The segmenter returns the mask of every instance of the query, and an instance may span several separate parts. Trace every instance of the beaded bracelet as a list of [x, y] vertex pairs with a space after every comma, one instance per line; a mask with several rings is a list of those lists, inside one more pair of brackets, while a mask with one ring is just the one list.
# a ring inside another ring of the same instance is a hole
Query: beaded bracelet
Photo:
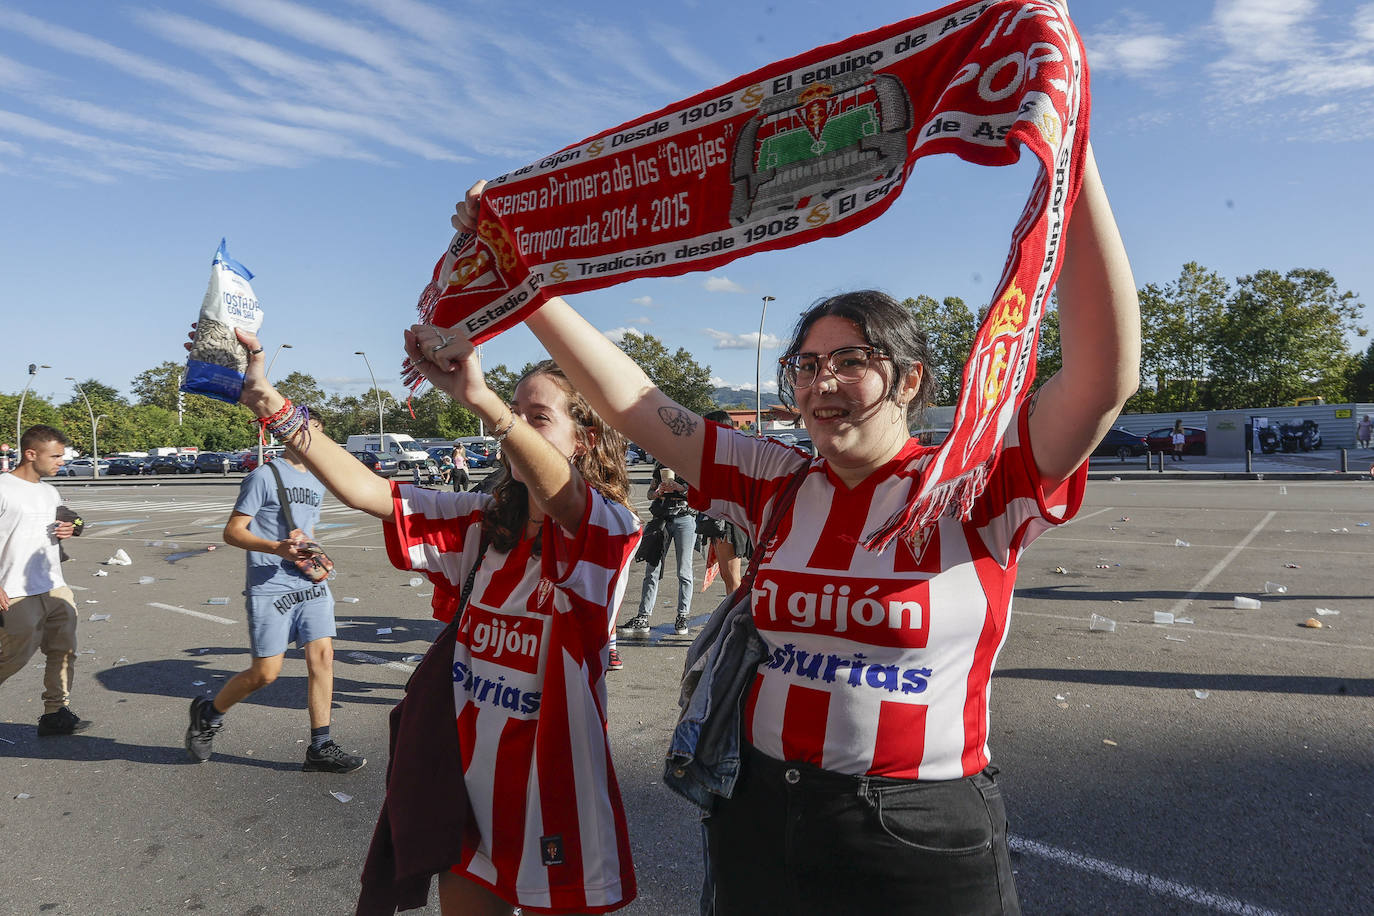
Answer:
[[310, 440], [309, 426], [310, 410], [303, 405], [293, 405], [288, 398], [282, 408], [271, 416], [259, 419], [262, 428], [284, 443], [290, 443], [293, 438], [304, 429], [305, 433], [304, 442], [292, 446], [302, 453], [308, 451]]
[[512, 411], [509, 421], [504, 427], [493, 430], [492, 436], [499, 447], [502, 444], [515, 425], [516, 417]]

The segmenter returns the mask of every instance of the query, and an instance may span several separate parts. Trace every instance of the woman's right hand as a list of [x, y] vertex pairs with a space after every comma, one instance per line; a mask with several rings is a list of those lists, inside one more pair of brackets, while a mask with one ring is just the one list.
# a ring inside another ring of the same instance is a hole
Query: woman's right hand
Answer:
[[486, 180], [479, 180], [466, 193], [465, 200], [456, 206], [456, 213], [451, 219], [451, 224], [456, 231], [463, 232], [475, 232], [478, 206], [486, 184]]
[[[286, 399], [266, 379], [264, 349], [256, 334], [239, 328], [234, 328], [236, 338], [246, 352], [247, 360], [243, 386], [238, 400], [259, 416], [269, 416], [282, 406]], [[198, 323], [192, 323], [187, 342], [182, 345], [189, 352], [192, 348]]]

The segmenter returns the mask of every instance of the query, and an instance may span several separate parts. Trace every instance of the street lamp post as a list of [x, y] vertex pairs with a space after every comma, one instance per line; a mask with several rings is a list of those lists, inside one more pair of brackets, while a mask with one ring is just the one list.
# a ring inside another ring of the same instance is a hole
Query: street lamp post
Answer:
[[276, 359], [282, 349], [290, 349], [294, 347], [288, 343], [281, 343], [278, 347], [269, 363], [265, 373], [265, 376], [269, 378]]
[[[265, 373], [265, 377], [269, 377], [278, 355], [283, 348], [294, 348], [290, 343], [281, 343], [278, 347], [269, 363]], [[258, 448], [258, 467], [262, 466], [264, 454], [264, 439], [265, 431], [260, 432]]]
[[367, 365], [372, 382], [373, 390], [377, 400], [377, 404], [379, 425], [379, 448], [381, 448], [381, 439], [384, 435], [383, 420], [383, 412], [381, 394], [376, 384], [376, 379], [365, 351], [355, 351], [355, 355], [359, 355], [363, 357], [366, 365]]
[[770, 301], [775, 301], [775, 297], [764, 295], [762, 299], [762, 305], [756, 353], [756, 419], [754, 432], [756, 436], [761, 434], [761, 348], [767, 305]]
[[91, 422], [92, 430], [92, 479], [99, 477], [99, 459], [96, 420], [91, 404], [82, 387], [74, 377], [65, 377], [65, 380], [73, 381], [74, 385], [81, 394], [87, 407]]
[[[20, 449], [20, 441], [22, 437], [22, 412], [27, 393], [39, 368], [51, 368], [51, 366], [44, 364], [29, 364], [28, 369], [28, 379], [21, 395], [21, 399], [19, 403], [16, 425], [16, 449]], [[20, 457], [22, 460], [22, 453]]]

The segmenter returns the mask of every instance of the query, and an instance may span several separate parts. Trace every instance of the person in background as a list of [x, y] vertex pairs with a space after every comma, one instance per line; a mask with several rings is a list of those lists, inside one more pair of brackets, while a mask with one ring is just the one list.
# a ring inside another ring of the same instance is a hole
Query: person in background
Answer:
[[656, 562], [650, 562], [645, 571], [637, 614], [617, 629], [622, 638], [643, 638], [651, 631], [650, 622], [666, 563], [668, 540], [673, 545], [677, 566], [678, 591], [674, 629], [679, 636], [689, 633], [689, 621], [693, 587], [693, 556], [696, 534], [696, 516], [688, 504], [688, 485], [677, 479], [674, 470], [656, 463], [648, 496], [651, 500], [650, 514], [663, 522], [665, 542]]
[[459, 492], [467, 490], [471, 485], [467, 455], [465, 446], [459, 444], [454, 446], [450, 455], [447, 459], [450, 475], [450, 482], [454, 491]]
[[[739, 587], [742, 577], [742, 561], [748, 561], [752, 555], [752, 545], [748, 536], [732, 523], [722, 518], [714, 518], [703, 512], [698, 514], [696, 524], [698, 538], [704, 540], [709, 549], [713, 551], [718, 565], [720, 578], [727, 594], [731, 594]], [[728, 413], [722, 409], [704, 414], [703, 419], [733, 428], [733, 424]]]
[[36, 425], [23, 432], [19, 446], [19, 463], [14, 471], [0, 476], [0, 685], [24, 667], [39, 648], [45, 655], [43, 703], [44, 712], [37, 721], [38, 737], [69, 735], [91, 726], [69, 708], [76, 650], [77, 615], [72, 590], [66, 585], [60, 567], [60, 540], [73, 536], [78, 520], [58, 520], [63, 500], [55, 487], [41, 480], [62, 468], [68, 439], [58, 430], [48, 425]]
[[[252, 660], [250, 667], [228, 680], [212, 700], [199, 695], [191, 700], [184, 747], [195, 762], [208, 761], [229, 709], [275, 681], [282, 668], [286, 649], [293, 639], [304, 654], [307, 674], [306, 698], [311, 737], [301, 769], [308, 772], [350, 773], [365, 765], [366, 759], [341, 747], [331, 736], [333, 692], [333, 641], [336, 631], [333, 596], [327, 581], [314, 582], [296, 566], [297, 561], [311, 559], [314, 527], [318, 521], [325, 488], [306, 468], [299, 453], [288, 442], [280, 459], [250, 472], [242, 481], [238, 497], [222, 535], [225, 542], [246, 551], [246, 604]], [[323, 433], [319, 421], [312, 418], [313, 433]], [[288, 524], [284, 509], [288, 506], [294, 526]]]
[[1359, 447], [1367, 449], [1370, 447], [1371, 434], [1374, 433], [1374, 423], [1369, 415], [1364, 415], [1362, 419], [1357, 425], [1356, 436]]
[[1182, 462], [1186, 440], [1186, 435], [1182, 423], [1182, 419], [1176, 421], [1170, 436], [1172, 448], [1172, 456], [1174, 461]]

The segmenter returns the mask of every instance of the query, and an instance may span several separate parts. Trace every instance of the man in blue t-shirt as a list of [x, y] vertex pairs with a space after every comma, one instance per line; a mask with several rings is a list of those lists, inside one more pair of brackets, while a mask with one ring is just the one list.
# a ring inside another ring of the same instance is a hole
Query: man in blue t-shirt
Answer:
[[[223, 536], [226, 543], [247, 550], [245, 594], [253, 665], [228, 681], [212, 701], [199, 696], [192, 700], [185, 744], [191, 758], [201, 763], [211, 756], [213, 741], [229, 708], [273, 682], [279, 674], [287, 646], [292, 639], [304, 651], [307, 670], [307, 703], [311, 728], [311, 740], [302, 769], [309, 771], [348, 773], [363, 767], [366, 758], [347, 752], [330, 738], [333, 674], [334, 601], [326, 581], [314, 582], [297, 568], [295, 561], [310, 558], [315, 528], [325, 488], [305, 467], [298, 454], [288, 446], [282, 457], [256, 469], [245, 478]], [[288, 526], [280, 496], [283, 492], [295, 527]], [[312, 433], [322, 434], [322, 427], [312, 418]]]

